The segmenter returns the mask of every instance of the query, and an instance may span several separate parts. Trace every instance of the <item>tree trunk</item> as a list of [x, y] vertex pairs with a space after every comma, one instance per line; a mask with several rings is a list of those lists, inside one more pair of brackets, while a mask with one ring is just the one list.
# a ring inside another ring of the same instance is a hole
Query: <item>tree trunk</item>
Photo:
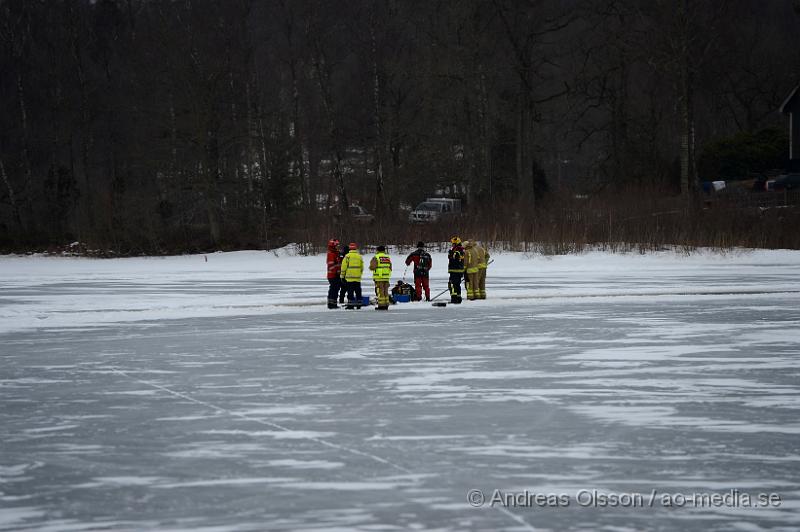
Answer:
[[532, 144], [533, 106], [530, 94], [524, 86], [519, 98], [520, 108], [517, 129], [517, 190], [518, 198], [529, 204], [530, 212], [535, 209], [536, 200], [533, 185], [533, 148]]
[[8, 178], [2, 159], [0, 159], [0, 175], [7, 189], [12, 210], [12, 218], [19, 228], [22, 228], [22, 222], [15, 192]]
[[614, 84], [616, 89], [611, 94], [612, 129], [611, 133], [612, 141], [612, 167], [613, 171], [612, 182], [618, 185], [622, 184], [630, 173], [627, 167], [628, 126], [627, 107], [628, 102], [627, 85], [627, 64], [625, 58], [621, 57], [617, 66], [619, 74]]
[[247, 181], [248, 208], [253, 207], [253, 193], [255, 189], [254, 162], [253, 158], [256, 157], [255, 153], [254, 140], [258, 135], [255, 122], [253, 116], [252, 89], [252, 81], [248, 81], [246, 85], [246, 112], [247, 134], [247, 153], [245, 159], [245, 165]]
[[487, 91], [486, 74], [482, 63], [479, 68], [479, 73], [478, 93], [479, 97], [478, 108], [478, 119], [481, 168], [484, 175], [486, 189], [484, 190], [488, 195], [490, 202], [493, 203], [493, 179], [491, 159], [490, 134], [489, 133], [491, 127], [490, 122], [489, 96]]
[[90, 129], [88, 91], [79, 38], [80, 33], [76, 25], [75, 15], [72, 5], [72, 1], [67, 1], [69, 27], [71, 38], [71, 50], [75, 65], [80, 94], [81, 138], [81, 161], [83, 173], [83, 184], [81, 197], [84, 203], [85, 213], [89, 231], [93, 230], [95, 225], [94, 208], [94, 189], [89, 166], [91, 146], [92, 142]]
[[268, 245], [270, 234], [269, 217], [268, 182], [269, 177], [268, 166], [268, 155], [266, 143], [266, 134], [264, 124], [263, 115], [259, 111], [257, 120], [258, 134], [260, 140], [259, 153], [259, 172], [260, 194], [260, 205], [262, 213], [263, 223], [263, 233], [264, 243]]
[[[23, 131], [22, 137], [22, 160], [24, 168], [23, 200], [25, 217], [30, 225], [35, 225], [35, 221], [33, 215], [32, 199], [33, 193], [33, 181], [29, 147], [30, 143], [30, 137], [24, 88], [22, 76], [18, 71], [17, 80], [17, 88], [20, 110], [21, 123]], [[24, 231], [25, 229], [20, 218], [21, 227]]]
[[219, 121], [213, 110], [209, 110], [211, 114], [205, 122], [205, 134], [206, 138], [205, 151], [205, 173], [206, 181], [204, 189], [206, 210], [208, 219], [210, 236], [213, 244], [218, 245], [221, 240], [221, 236], [219, 216], [220, 212], [219, 181], [221, 173], [220, 164], [219, 135]]
[[299, 62], [295, 37], [296, 25], [294, 15], [287, 1], [281, 0], [280, 4], [284, 15], [284, 26], [289, 55], [288, 64], [291, 78], [292, 102], [292, 111], [291, 115], [292, 125], [291, 132], [292, 146], [291, 150], [293, 163], [296, 168], [296, 175], [300, 189], [301, 197], [301, 203], [306, 209], [310, 209], [316, 200], [311, 191], [312, 187], [305, 165], [305, 152], [303, 142], [303, 132], [301, 126], [299, 79], [298, 71], [302, 71], [302, 66], [298, 66]]
[[293, 57], [291, 61], [290, 68], [292, 80], [292, 117], [293, 125], [292, 130], [293, 148], [298, 182], [300, 186], [302, 204], [308, 209], [311, 205], [311, 200], [307, 175], [305, 171], [303, 142], [302, 139], [300, 121], [300, 99], [299, 94], [296, 59]]
[[178, 143], [177, 123], [173, 91], [170, 88], [169, 95], [169, 109], [170, 131], [170, 167], [169, 171], [170, 177], [170, 182], [174, 182], [177, 172], [178, 163], [177, 159]]
[[344, 214], [349, 213], [349, 200], [342, 170], [342, 165], [343, 155], [338, 132], [333, 111], [332, 98], [329, 87], [330, 81], [330, 75], [327, 71], [327, 67], [320, 43], [316, 41], [316, 54], [313, 61], [322, 98], [323, 105], [327, 120], [328, 126], [328, 132], [333, 146], [334, 156], [334, 165], [332, 174], [338, 190], [340, 205]]
[[679, 14], [681, 29], [680, 56], [680, 73], [679, 77], [680, 83], [679, 93], [680, 111], [680, 162], [681, 184], [681, 195], [689, 199], [695, 188], [694, 124], [693, 101], [693, 79], [691, 62], [689, 16], [689, 0], [682, 0]]
[[206, 209], [209, 226], [209, 231], [212, 242], [215, 246], [220, 244], [221, 237], [220, 226], [219, 222], [218, 207], [213, 197], [206, 197]]
[[382, 219], [384, 212], [384, 189], [383, 156], [384, 146], [382, 130], [381, 111], [380, 84], [378, 65], [376, 27], [375, 0], [373, 0], [372, 7], [370, 14], [370, 31], [372, 62], [373, 90], [374, 117], [375, 129], [375, 143], [373, 148], [374, 152], [375, 168], [375, 202], [374, 209], [377, 216]]
[[692, 104], [692, 90], [689, 82], [684, 82], [682, 88], [683, 93], [681, 99], [680, 111], [681, 117], [680, 152], [681, 194], [687, 196], [693, 192], [694, 178], [694, 130]]

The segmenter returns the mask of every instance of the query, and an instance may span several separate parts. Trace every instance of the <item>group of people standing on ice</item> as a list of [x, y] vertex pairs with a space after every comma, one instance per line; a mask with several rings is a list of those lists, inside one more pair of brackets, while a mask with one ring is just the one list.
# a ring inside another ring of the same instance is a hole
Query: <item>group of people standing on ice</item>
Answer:
[[[361, 282], [365, 264], [356, 243], [350, 243], [346, 248], [336, 239], [330, 239], [327, 248], [327, 277], [329, 284], [327, 303], [329, 309], [339, 308], [337, 304], [345, 304], [345, 309], [360, 309], [363, 301]], [[457, 235], [450, 239], [451, 248], [448, 252], [448, 288], [451, 298], [450, 303], [458, 304], [462, 302], [461, 282], [465, 282], [468, 300], [486, 299], [486, 272], [490, 257], [488, 251], [475, 240], [462, 241]], [[430, 272], [433, 264], [431, 255], [426, 251], [424, 242], [417, 242], [417, 248], [407, 256], [405, 263], [407, 267], [413, 265], [414, 283], [413, 289], [401, 279], [391, 291], [395, 295], [407, 293], [416, 301], [431, 301], [429, 280]], [[371, 259], [368, 266], [372, 273], [377, 301], [376, 310], [387, 310], [392, 302], [389, 287], [392, 270], [392, 262], [383, 245], [376, 247], [376, 253]]]

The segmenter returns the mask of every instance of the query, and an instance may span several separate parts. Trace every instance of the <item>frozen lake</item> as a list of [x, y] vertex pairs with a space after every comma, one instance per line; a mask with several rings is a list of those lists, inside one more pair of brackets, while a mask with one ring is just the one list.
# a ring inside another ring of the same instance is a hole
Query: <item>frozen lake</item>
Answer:
[[[98, 260], [0, 256], [0, 530], [453, 530], [798, 530], [800, 517], [800, 252], [770, 252], [682, 257], [591, 254], [550, 259], [502, 254], [488, 274], [489, 300], [437, 309], [421, 302], [393, 306], [389, 312], [325, 310], [324, 258], [244, 252], [160, 259]], [[431, 280], [435, 293], [446, 287], [442, 271]], [[521, 494], [516, 501], [491, 502], [501, 494]], [[443, 269], [442, 255], [434, 255], [434, 268]]]

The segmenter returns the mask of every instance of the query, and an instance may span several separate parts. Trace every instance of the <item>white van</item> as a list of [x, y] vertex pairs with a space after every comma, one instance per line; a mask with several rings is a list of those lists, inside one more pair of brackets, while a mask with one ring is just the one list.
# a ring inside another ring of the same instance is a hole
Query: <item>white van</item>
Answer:
[[461, 214], [461, 200], [452, 198], [427, 198], [424, 202], [420, 203], [409, 215], [409, 221], [413, 223], [431, 223], [440, 221], [448, 218], [455, 217]]

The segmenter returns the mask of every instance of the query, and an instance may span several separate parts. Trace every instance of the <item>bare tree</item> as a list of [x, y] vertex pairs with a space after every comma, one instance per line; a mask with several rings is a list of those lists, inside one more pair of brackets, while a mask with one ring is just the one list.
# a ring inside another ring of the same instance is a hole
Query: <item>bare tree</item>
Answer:
[[306, 30], [308, 39], [311, 45], [312, 63], [319, 89], [333, 155], [332, 168], [332, 175], [339, 197], [339, 202], [344, 213], [348, 213], [350, 203], [344, 178], [343, 167], [344, 154], [341, 131], [337, 123], [333, 88], [332, 83], [332, 70], [335, 66], [329, 58], [329, 53], [324, 40], [335, 28], [325, 28], [326, 24], [321, 20], [320, 5], [317, 5], [314, 14], [310, 16], [310, 20]]
[[555, 58], [547, 50], [548, 39], [555, 39], [558, 33], [577, 20], [577, 15], [561, 8], [555, 3], [537, 0], [530, 0], [523, 3], [493, 0], [496, 12], [502, 24], [504, 36], [510, 44], [514, 62], [513, 66], [519, 81], [516, 130], [517, 134], [516, 145], [517, 185], [519, 193], [530, 198], [535, 206], [534, 182], [535, 162], [534, 151], [536, 123], [540, 120], [540, 106], [567, 94], [569, 90], [569, 86], [553, 87], [550, 92], [543, 94], [540, 88], [551, 78], [552, 68], [556, 67]]
[[[10, 184], [3, 168], [4, 178], [12, 201], [14, 217], [21, 229], [25, 231], [29, 223], [34, 225], [32, 199], [34, 186], [30, 152], [31, 132], [28, 117], [26, 84], [24, 78], [25, 58], [31, 45], [31, 24], [29, 8], [25, 3], [21, 4], [15, 13], [9, 4], [2, 5], [0, 33], [5, 50], [12, 57], [15, 73], [16, 96], [18, 103], [18, 113], [21, 130], [21, 150], [20, 157], [23, 169], [22, 192], [22, 206], [19, 205], [18, 195], [11, 192]], [[24, 220], [20, 211], [24, 211], [25, 215]]]

